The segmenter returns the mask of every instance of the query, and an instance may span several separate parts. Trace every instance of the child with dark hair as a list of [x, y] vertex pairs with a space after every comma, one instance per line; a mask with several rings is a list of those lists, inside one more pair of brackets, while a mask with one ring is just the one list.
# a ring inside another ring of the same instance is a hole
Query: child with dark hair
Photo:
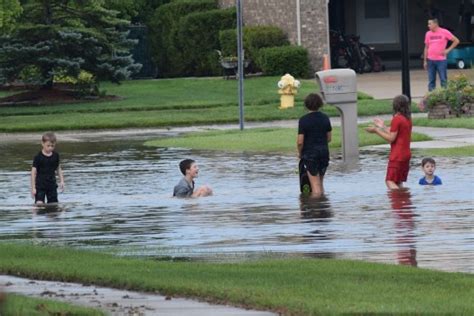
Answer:
[[412, 126], [410, 106], [410, 101], [408, 97], [404, 95], [398, 95], [393, 100], [393, 117], [390, 128], [385, 127], [383, 119], [378, 118], [374, 119], [375, 126], [370, 126], [366, 128], [367, 132], [376, 134], [385, 140], [390, 143], [391, 147], [387, 169], [386, 180], [386, 184], [389, 189], [398, 189], [403, 187], [402, 182], [406, 182], [409, 170], [409, 165], [411, 157], [410, 145], [411, 141], [411, 134]]
[[420, 179], [419, 182], [420, 185], [441, 185], [442, 183], [441, 179], [437, 176], [433, 174], [436, 168], [436, 163], [434, 159], [432, 158], [424, 158], [421, 163], [422, 169], [425, 175], [425, 176]]
[[184, 176], [174, 188], [173, 195], [174, 196], [182, 198], [191, 197], [200, 197], [212, 195], [212, 189], [207, 186], [203, 186], [194, 191], [194, 185], [195, 187], [194, 179], [198, 177], [199, 169], [197, 165], [194, 160], [190, 159], [186, 159], [179, 162], [179, 167], [181, 172]]
[[323, 100], [318, 94], [312, 93], [307, 96], [304, 101], [305, 106], [310, 112], [300, 118], [298, 126], [297, 146], [298, 156], [301, 160], [301, 162], [306, 170], [311, 188], [312, 196], [321, 196], [324, 192], [323, 180], [329, 163], [329, 149], [328, 144], [331, 140], [331, 135], [332, 127], [328, 116], [318, 110], [323, 106]]
[[56, 180], [56, 172], [59, 177], [60, 181], [59, 187], [62, 192], [64, 189], [64, 179], [62, 170], [60, 164], [59, 154], [55, 151], [54, 151], [57, 141], [56, 137], [54, 133], [45, 133], [42, 137], [42, 149], [34, 158], [31, 171], [31, 192], [36, 204], [41, 204], [45, 203], [45, 199], [47, 199], [47, 203], [58, 203], [57, 192], [58, 186]]

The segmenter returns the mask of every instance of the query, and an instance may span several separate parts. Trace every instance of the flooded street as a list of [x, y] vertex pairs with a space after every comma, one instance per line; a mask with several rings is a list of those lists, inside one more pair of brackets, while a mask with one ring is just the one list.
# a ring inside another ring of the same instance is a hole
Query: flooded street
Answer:
[[[116, 254], [161, 257], [165, 256], [214, 260], [237, 260], [266, 256], [304, 256], [363, 260], [414, 265], [447, 271], [474, 272], [474, 192], [472, 182], [474, 174], [474, 158], [437, 158], [437, 173], [445, 184], [437, 187], [424, 187], [417, 185], [422, 173], [418, 165], [422, 157], [413, 156], [407, 191], [388, 193], [384, 185], [386, 153], [362, 152], [360, 162], [354, 169], [346, 170], [337, 158], [332, 161], [325, 180], [327, 198], [316, 200], [299, 197], [296, 171], [297, 161], [294, 155], [242, 153], [227, 153], [166, 148], [157, 149], [143, 146], [143, 139], [135, 139], [65, 142], [59, 138], [58, 152], [61, 156], [67, 190], [59, 196], [60, 206], [36, 209], [30, 196], [30, 169], [33, 156], [40, 150], [40, 145], [30, 142], [0, 143], [0, 241], [27, 241], [92, 249], [99, 249]], [[214, 191], [214, 197], [186, 200], [171, 198], [173, 187], [182, 176], [178, 168], [179, 161], [189, 157], [196, 160], [201, 170], [196, 185], [210, 184]]]

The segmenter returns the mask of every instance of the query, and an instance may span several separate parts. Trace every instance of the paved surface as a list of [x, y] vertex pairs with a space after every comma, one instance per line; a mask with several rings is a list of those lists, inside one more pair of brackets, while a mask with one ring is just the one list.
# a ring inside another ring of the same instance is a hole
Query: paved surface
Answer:
[[191, 316], [270, 316], [275, 314], [268, 312], [247, 310], [223, 305], [211, 305], [207, 303], [194, 301], [180, 298], [174, 298], [151, 294], [91, 286], [84, 286], [80, 284], [72, 283], [41, 281], [26, 279], [3, 275], [0, 275], [0, 287], [6, 292], [38, 297], [68, 302], [77, 305], [87, 306], [101, 309], [108, 312], [112, 315], [141, 315], [180, 316], [184, 315]]
[[[376, 99], [391, 99], [402, 92], [401, 85], [401, 71], [385, 71], [387, 72], [372, 73], [357, 75], [357, 82], [358, 90], [370, 94]], [[410, 73], [410, 85], [412, 98], [416, 101], [424, 96], [428, 92], [427, 87], [428, 83], [427, 72], [423, 70], [412, 70]], [[456, 69], [448, 69], [448, 76], [451, 78], [458, 74], [464, 74], [472, 81], [474, 81], [474, 69], [466, 69], [462, 70]], [[439, 80], [437, 82], [439, 86]]]

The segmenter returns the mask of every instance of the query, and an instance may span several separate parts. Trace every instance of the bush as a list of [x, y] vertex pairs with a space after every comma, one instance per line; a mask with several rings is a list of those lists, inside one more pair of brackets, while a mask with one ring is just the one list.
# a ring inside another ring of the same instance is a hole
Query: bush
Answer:
[[259, 50], [257, 61], [257, 65], [262, 69], [265, 75], [276, 75], [280, 76], [288, 73], [296, 77], [308, 78], [309, 74], [309, 66], [308, 53], [305, 48], [298, 46], [282, 46], [280, 47], [263, 48]]
[[182, 49], [179, 45], [177, 37], [177, 32], [179, 28], [180, 18], [194, 12], [211, 10], [218, 8], [215, 0], [181, 0], [165, 4], [159, 7], [155, 12], [149, 23], [150, 37], [153, 58], [158, 67], [159, 75], [164, 77], [180, 75], [184, 70], [184, 66], [182, 63]]
[[184, 75], [189, 75], [200, 76], [221, 74], [221, 69], [216, 51], [219, 47], [219, 31], [231, 27], [236, 24], [236, 15], [235, 8], [221, 10], [215, 10], [193, 13], [181, 18], [178, 33], [177, 31], [179, 45], [182, 49], [182, 63], [184, 67]]
[[[255, 26], [253, 27], [244, 27], [243, 32], [243, 41], [246, 58], [256, 60], [258, 54], [258, 50], [262, 48], [269, 47], [285, 46], [289, 44], [285, 33], [277, 27], [271, 26]], [[237, 33], [236, 29], [227, 30], [221, 31], [219, 35], [220, 46], [224, 56], [237, 56]]]
[[464, 75], [456, 75], [453, 80], [449, 80], [446, 88], [438, 88], [430, 92], [424, 97], [422, 102], [427, 105], [428, 108], [432, 108], [437, 105], [444, 104], [448, 105], [453, 111], [456, 115], [460, 115], [463, 111], [463, 108], [465, 105], [474, 103], [474, 85], [471, 84], [468, 78]]

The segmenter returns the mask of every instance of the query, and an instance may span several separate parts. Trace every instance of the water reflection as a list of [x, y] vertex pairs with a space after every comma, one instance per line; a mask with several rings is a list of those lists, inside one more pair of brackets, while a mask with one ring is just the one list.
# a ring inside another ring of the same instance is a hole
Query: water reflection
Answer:
[[[472, 233], [474, 219], [472, 215], [473, 195], [474, 158], [437, 158], [439, 172], [447, 185], [438, 188], [417, 186], [419, 167], [413, 166], [408, 185], [411, 190], [387, 194], [384, 184], [386, 151], [377, 154], [362, 151], [359, 163], [349, 169], [334, 158], [325, 181], [326, 196], [316, 199], [299, 196], [297, 177], [294, 172], [298, 162], [293, 155], [269, 155], [249, 153], [229, 153], [166, 148], [144, 148], [141, 141], [128, 141], [61, 142], [58, 146], [66, 179], [67, 191], [59, 196], [60, 204], [54, 207], [34, 210], [29, 191], [29, 172], [33, 155], [38, 151], [38, 143], [0, 144], [4, 159], [0, 160], [0, 240], [30, 240], [70, 246], [101, 249], [127, 255], [215, 258], [295, 255], [344, 258], [417, 265], [423, 267], [455, 271], [474, 272], [474, 251]], [[201, 170], [197, 185], [208, 183], [216, 191], [213, 197], [185, 200], [172, 198], [172, 188], [182, 176], [177, 167], [180, 160], [190, 157], [197, 159]]]
[[415, 230], [414, 211], [411, 199], [411, 193], [408, 188], [397, 190], [390, 190], [388, 194], [395, 219], [395, 223], [396, 243], [399, 248], [397, 252], [398, 260], [399, 263], [405, 265], [417, 266], [416, 255], [416, 249], [415, 240], [416, 236], [414, 232]]

